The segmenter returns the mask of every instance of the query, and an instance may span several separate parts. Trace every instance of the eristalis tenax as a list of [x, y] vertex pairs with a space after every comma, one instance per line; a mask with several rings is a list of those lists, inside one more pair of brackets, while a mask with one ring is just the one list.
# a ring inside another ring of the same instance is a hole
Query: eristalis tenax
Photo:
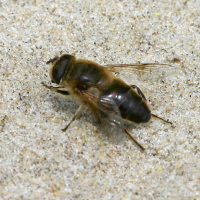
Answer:
[[153, 64], [149, 63], [143, 64], [129, 64], [111, 65], [103, 66], [91, 61], [82, 59], [76, 59], [76, 57], [68, 54], [48, 60], [47, 64], [51, 64], [50, 74], [51, 82], [57, 84], [58, 87], [49, 86], [42, 82], [45, 87], [64, 96], [70, 96], [81, 103], [70, 122], [62, 131], [66, 131], [70, 125], [77, 117], [85, 106], [90, 108], [92, 112], [98, 120], [101, 123], [105, 122], [117, 127], [125, 132], [135, 143], [141, 150], [145, 149], [129, 132], [125, 126], [124, 122], [144, 123], [149, 121], [152, 117], [160, 119], [165, 122], [172, 124], [172, 123], [161, 118], [154, 114], [152, 114], [144, 94], [137, 85], [129, 85], [112, 73], [115, 69], [124, 68], [133, 68], [139, 70], [147, 70], [151, 71], [152, 68], [156, 66], [163, 66], [166, 64]]

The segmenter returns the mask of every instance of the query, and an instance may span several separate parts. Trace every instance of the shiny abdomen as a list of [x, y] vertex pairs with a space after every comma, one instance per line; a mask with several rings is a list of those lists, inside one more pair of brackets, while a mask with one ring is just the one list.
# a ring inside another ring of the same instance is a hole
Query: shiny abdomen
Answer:
[[[110, 108], [110, 112], [114, 112], [115, 114], [120, 115], [123, 119], [138, 123], [147, 122], [150, 120], [151, 116], [151, 112], [145, 100], [130, 86], [125, 83], [119, 79], [115, 79], [110, 86], [102, 91], [99, 104], [100, 104], [107, 101], [112, 102]], [[103, 103], [102, 106], [104, 107]]]

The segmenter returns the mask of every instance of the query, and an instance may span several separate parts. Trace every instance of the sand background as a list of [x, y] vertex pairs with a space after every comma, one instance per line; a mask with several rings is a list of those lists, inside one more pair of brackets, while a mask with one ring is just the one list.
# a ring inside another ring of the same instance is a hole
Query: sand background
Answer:
[[[186, 0], [124, 1], [114, 1], [96, 0], [80, 1], [76, 0], [28, 1], [0, 0], [0, 131], [0, 199], [7, 199], [174, 199], [200, 199], [200, 102], [200, 69], [199, 65], [200, 57], [200, 0]], [[61, 130], [72, 117], [79, 104], [70, 100], [66, 100], [48, 90], [41, 85], [41, 81], [49, 82], [49, 66], [45, 64], [49, 59], [64, 53], [73, 54], [77, 57], [92, 60], [101, 64], [116, 63], [158, 62], [163, 63], [175, 61], [172, 65], [177, 68], [177, 73], [159, 79], [139, 80], [131, 73], [122, 72], [121, 76], [126, 82], [138, 85], [144, 91], [154, 113], [173, 122], [174, 127], [153, 118], [149, 123], [134, 128], [131, 132], [146, 149], [146, 153], [141, 153], [127, 136], [117, 143], [110, 141], [104, 133], [97, 128], [91, 115], [87, 110], [83, 111], [82, 116], [73, 123], [65, 134]]]

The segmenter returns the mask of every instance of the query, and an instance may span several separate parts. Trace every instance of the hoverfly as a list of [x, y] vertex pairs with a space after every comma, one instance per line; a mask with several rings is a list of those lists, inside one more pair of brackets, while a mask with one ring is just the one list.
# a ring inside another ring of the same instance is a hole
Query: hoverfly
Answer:
[[[149, 64], [115, 65], [103, 66], [89, 60], [77, 59], [74, 55], [65, 54], [60, 57], [56, 57], [48, 61], [47, 64], [51, 64], [50, 74], [51, 82], [59, 85], [57, 87], [49, 86], [42, 82], [45, 87], [64, 96], [71, 96], [72, 98], [81, 102], [81, 104], [77, 110], [69, 123], [62, 131], [66, 131], [70, 125], [77, 117], [85, 106], [89, 107], [99, 122], [106, 122], [118, 127], [126, 133], [142, 151], [144, 148], [129, 132], [122, 123], [128, 121], [128, 122], [143, 123], [148, 122], [152, 116], [153, 117], [160, 119], [165, 122], [173, 124], [151, 113], [151, 111], [147, 103], [146, 97], [140, 89], [140, 88], [135, 85], [129, 85], [111, 73], [112, 69], [122, 67], [135, 67], [140, 69], [149, 68], [157, 64]], [[158, 64], [162, 66], [166, 64]]]

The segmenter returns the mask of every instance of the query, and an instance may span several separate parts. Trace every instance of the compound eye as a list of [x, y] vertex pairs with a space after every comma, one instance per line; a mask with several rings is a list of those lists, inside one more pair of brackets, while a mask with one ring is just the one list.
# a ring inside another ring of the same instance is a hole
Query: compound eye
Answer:
[[61, 59], [57, 61], [53, 67], [50, 73], [51, 79], [52, 82], [58, 84], [59, 84], [64, 74], [66, 69], [69, 62], [69, 60], [67, 59]]

